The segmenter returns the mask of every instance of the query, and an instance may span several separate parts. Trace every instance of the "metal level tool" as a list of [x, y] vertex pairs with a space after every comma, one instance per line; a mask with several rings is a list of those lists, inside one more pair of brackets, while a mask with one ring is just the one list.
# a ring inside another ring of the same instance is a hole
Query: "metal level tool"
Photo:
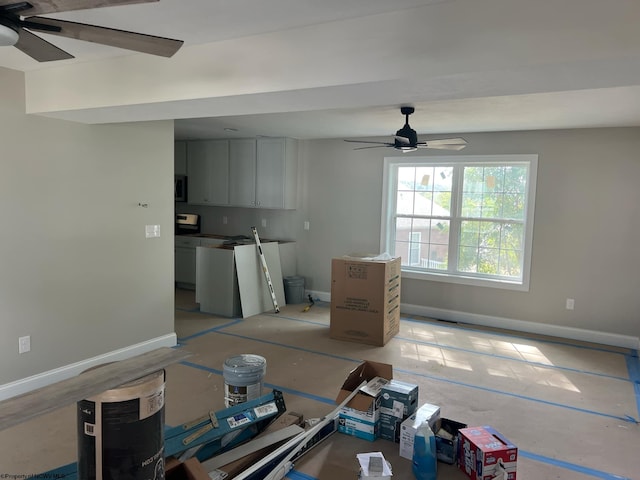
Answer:
[[260, 240], [257, 230], [254, 225], [251, 229], [255, 239], [258, 252], [264, 274], [272, 301], [274, 307], [275, 313], [279, 313], [279, 308], [270, 274], [268, 268]]

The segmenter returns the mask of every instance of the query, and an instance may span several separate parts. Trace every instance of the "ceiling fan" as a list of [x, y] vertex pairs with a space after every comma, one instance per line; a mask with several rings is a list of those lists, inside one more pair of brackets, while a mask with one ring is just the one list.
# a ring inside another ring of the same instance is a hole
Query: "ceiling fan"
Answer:
[[429, 140], [424, 142], [418, 142], [417, 133], [409, 125], [409, 116], [415, 111], [414, 107], [408, 106], [403, 106], [400, 111], [405, 117], [405, 124], [401, 129], [396, 132], [393, 143], [387, 142], [364, 141], [356, 140], [344, 140], [347, 142], [377, 144], [373, 146], [358, 147], [355, 150], [384, 147], [392, 147], [405, 153], [417, 150], [419, 148], [424, 148], [450, 150], [459, 150], [464, 149], [467, 143], [464, 139], [459, 137], [453, 138]]
[[44, 62], [74, 58], [72, 55], [31, 32], [33, 31], [46, 33], [165, 57], [170, 57], [182, 46], [183, 41], [86, 24], [42, 17], [36, 15], [103, 7], [152, 2], [156, 0], [34, 0], [19, 2], [13, 0], [0, 0], [0, 46], [13, 46], [40, 62]]

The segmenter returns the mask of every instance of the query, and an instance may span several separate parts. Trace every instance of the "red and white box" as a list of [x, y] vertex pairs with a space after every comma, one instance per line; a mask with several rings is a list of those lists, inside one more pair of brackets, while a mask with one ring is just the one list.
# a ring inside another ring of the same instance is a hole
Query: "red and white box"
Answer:
[[459, 429], [458, 465], [461, 470], [473, 480], [491, 480], [495, 479], [506, 480], [516, 480], [517, 447], [493, 428], [489, 426], [481, 426]]

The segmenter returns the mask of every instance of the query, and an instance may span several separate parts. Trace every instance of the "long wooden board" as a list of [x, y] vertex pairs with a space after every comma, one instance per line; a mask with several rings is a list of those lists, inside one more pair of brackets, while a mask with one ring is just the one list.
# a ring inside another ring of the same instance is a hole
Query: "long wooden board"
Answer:
[[192, 355], [189, 351], [162, 347], [143, 354], [88, 370], [76, 376], [0, 402], [0, 431], [54, 410], [101, 393], [155, 372], [169, 365], [185, 359]]

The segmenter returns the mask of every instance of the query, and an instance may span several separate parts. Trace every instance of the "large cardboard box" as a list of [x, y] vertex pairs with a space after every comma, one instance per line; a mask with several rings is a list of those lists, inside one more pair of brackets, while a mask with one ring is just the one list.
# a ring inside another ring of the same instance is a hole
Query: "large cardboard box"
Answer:
[[356, 389], [364, 382], [367, 382], [368, 389], [362, 390], [340, 411], [338, 421], [338, 431], [350, 435], [370, 441], [374, 441], [379, 436], [381, 393], [381, 388], [391, 380], [393, 374], [391, 365], [375, 362], [365, 361], [350, 372], [343, 384], [336, 398], [336, 403], [340, 404]]
[[506, 472], [505, 480], [516, 480], [517, 447], [493, 428], [489, 426], [463, 428], [459, 430], [459, 446], [458, 457], [459, 468], [473, 480], [489, 480], [494, 478], [503, 467]]
[[400, 312], [401, 257], [385, 260], [375, 260], [370, 257], [352, 255], [332, 259], [331, 305], [330, 318], [330, 338], [378, 346], [383, 346], [399, 332]]

